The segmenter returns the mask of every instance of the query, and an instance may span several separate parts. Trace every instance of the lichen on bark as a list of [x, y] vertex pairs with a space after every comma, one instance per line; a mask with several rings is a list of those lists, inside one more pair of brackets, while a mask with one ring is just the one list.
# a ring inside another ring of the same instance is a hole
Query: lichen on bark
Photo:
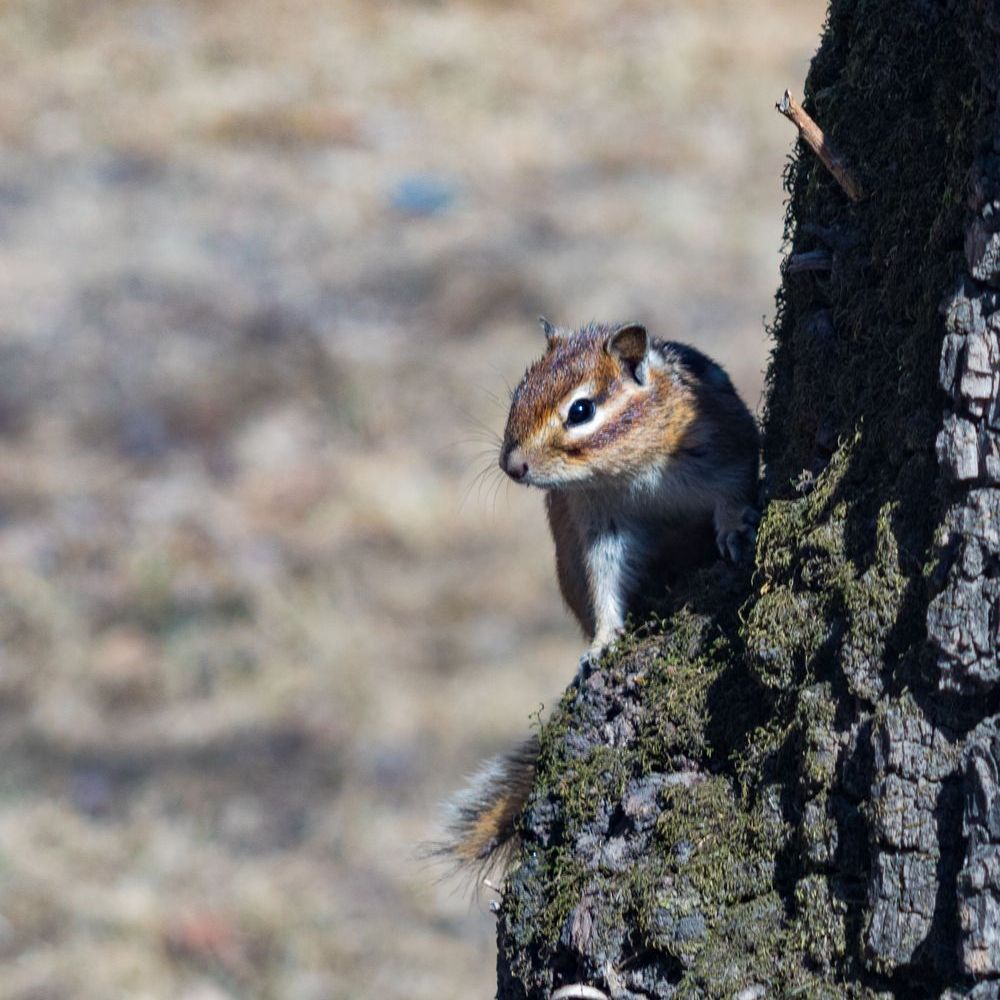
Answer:
[[498, 996], [503, 1000], [540, 999], [567, 982], [595, 984], [613, 998], [684, 997], [1000, 995], [1000, 890], [998, 632], [1000, 625], [1000, 279], [1000, 111], [1000, 18], [986, 2], [834, 0], [805, 88], [805, 104], [858, 174], [867, 197], [852, 205], [809, 152], [799, 149], [788, 170], [787, 239], [791, 252], [828, 251], [831, 270], [786, 273], [778, 296], [764, 433], [765, 505], [754, 566], [747, 572], [711, 566], [666, 595], [663, 615], [572, 686], [542, 731], [538, 781], [522, 823], [524, 850], [507, 883], [499, 918]]

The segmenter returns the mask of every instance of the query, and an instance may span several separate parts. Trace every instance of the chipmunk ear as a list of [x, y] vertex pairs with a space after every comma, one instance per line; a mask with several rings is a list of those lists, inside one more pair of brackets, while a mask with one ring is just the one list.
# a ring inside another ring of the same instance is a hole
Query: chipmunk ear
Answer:
[[644, 382], [647, 370], [648, 336], [646, 328], [640, 324], [629, 323], [619, 327], [611, 333], [605, 345], [607, 352], [625, 366], [640, 384]]
[[551, 346], [558, 336], [558, 328], [552, 324], [543, 316], [539, 316], [538, 321], [546, 337], [547, 342]]

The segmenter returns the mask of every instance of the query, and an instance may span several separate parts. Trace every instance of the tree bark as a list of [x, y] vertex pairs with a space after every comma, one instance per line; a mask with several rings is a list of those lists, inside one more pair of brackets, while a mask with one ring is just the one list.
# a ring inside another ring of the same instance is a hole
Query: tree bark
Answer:
[[865, 197], [854, 204], [801, 142], [787, 174], [789, 254], [829, 253], [827, 270], [786, 269], [777, 299], [764, 434], [766, 503], [752, 572], [711, 566], [661, 599], [662, 618], [571, 688], [540, 734], [539, 778], [523, 820], [523, 851], [505, 886], [499, 917], [498, 996], [503, 1000], [535, 1000], [574, 983], [598, 989], [614, 1000], [659, 997], [1000, 997], [1000, 345], [1000, 12], [993, 1], [835, 0], [805, 87], [804, 105], [854, 171]]

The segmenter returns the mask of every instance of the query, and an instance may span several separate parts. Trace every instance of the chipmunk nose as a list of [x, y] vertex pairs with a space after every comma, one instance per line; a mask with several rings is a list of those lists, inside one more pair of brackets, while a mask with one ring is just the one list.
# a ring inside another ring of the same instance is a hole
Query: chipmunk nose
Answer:
[[500, 457], [500, 465], [504, 472], [514, 480], [519, 482], [525, 479], [529, 470], [522, 448], [507, 445], [503, 450]]

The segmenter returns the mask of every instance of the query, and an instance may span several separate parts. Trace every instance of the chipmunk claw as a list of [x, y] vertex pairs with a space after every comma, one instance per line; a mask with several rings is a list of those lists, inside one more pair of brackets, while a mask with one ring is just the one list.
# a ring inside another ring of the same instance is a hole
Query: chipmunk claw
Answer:
[[581, 680], [585, 679], [595, 670], [599, 667], [600, 661], [606, 652], [613, 647], [618, 640], [624, 633], [624, 627], [620, 627], [612, 629], [606, 629], [598, 633], [592, 641], [590, 646], [580, 657], [578, 662], [577, 677]]
[[716, 512], [716, 540], [719, 551], [723, 558], [737, 565], [747, 562], [752, 558], [756, 541], [757, 527], [760, 521], [760, 513], [754, 508], [748, 505], [733, 511], [726, 511], [720, 517], [720, 512]]
[[589, 677], [596, 667], [599, 656], [595, 656], [591, 650], [587, 650], [580, 656], [576, 673], [576, 679], [581, 683]]

